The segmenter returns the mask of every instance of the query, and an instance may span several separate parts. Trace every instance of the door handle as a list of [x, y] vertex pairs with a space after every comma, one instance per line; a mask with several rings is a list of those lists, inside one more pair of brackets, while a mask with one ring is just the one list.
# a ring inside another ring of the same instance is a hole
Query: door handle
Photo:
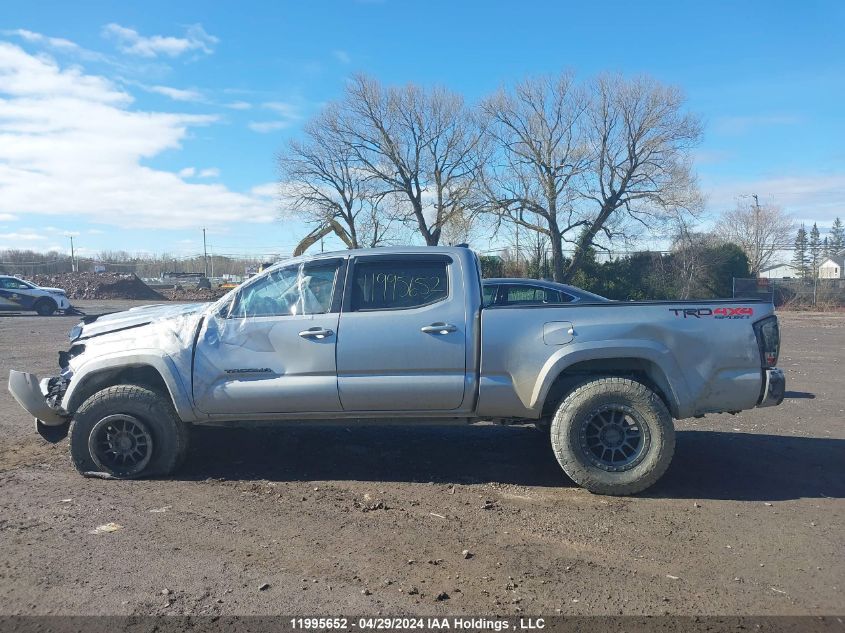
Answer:
[[448, 323], [440, 322], [436, 322], [421, 328], [421, 332], [428, 334], [436, 334], [441, 335], [456, 331], [457, 327]]
[[299, 332], [299, 336], [303, 338], [310, 339], [316, 339], [320, 340], [328, 337], [333, 335], [334, 333], [332, 330], [319, 327], [315, 327]]

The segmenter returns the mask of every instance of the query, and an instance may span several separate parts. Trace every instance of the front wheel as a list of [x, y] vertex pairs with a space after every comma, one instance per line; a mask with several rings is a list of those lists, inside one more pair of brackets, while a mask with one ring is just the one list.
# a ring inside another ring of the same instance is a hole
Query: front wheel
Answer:
[[188, 428], [179, 418], [168, 399], [149, 389], [133, 385], [118, 385], [99, 391], [86, 400], [75, 414], [70, 427], [71, 459], [79, 472], [104, 472], [114, 477], [125, 479], [172, 473], [181, 463], [187, 450]]
[[667, 469], [674, 453], [675, 433], [671, 416], [661, 398], [644, 384], [630, 379], [614, 377], [601, 377], [585, 382], [572, 391], [561, 403], [552, 421], [551, 436], [554, 453], [565, 473], [576, 483], [594, 493], [612, 495], [627, 495], [641, 492], [655, 483]]
[[55, 313], [58, 307], [56, 303], [51, 299], [40, 299], [35, 305], [35, 310], [39, 316], [50, 316]]

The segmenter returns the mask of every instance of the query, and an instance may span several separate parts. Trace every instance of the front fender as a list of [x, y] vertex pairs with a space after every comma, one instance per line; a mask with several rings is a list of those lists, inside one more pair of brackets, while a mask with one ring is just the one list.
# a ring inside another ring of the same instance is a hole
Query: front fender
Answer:
[[195, 421], [200, 417], [205, 418], [194, 410], [190, 395], [190, 368], [187, 368], [188, 375], [184, 376], [171, 357], [160, 350], [152, 349], [134, 349], [129, 352], [117, 352], [95, 356], [74, 369], [74, 374], [62, 401], [62, 408], [71, 412], [70, 406], [81, 391], [88, 380], [103, 372], [118, 371], [133, 367], [150, 367], [157, 371], [163, 380], [179, 417], [186, 422]]
[[665, 385], [659, 385], [669, 392], [666, 395], [679, 418], [686, 417], [690, 414], [682, 404], [691, 402], [690, 391], [681, 371], [669, 349], [655, 341], [639, 339], [588, 341], [564, 346], [549, 357], [540, 371], [532, 393], [529, 406], [534, 411], [541, 410], [552, 386], [558, 376], [568, 368], [583, 361], [619, 359], [639, 359], [651, 362], [660, 370]]

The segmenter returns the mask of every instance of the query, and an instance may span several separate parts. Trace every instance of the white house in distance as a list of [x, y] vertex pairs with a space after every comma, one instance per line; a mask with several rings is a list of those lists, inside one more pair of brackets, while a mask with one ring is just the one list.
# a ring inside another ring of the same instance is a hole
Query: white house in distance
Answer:
[[779, 279], [790, 278], [796, 275], [791, 265], [786, 263], [780, 263], [768, 267], [761, 270], [759, 274], [759, 278], [774, 279]]
[[819, 267], [819, 278], [824, 279], [841, 279], [845, 278], [845, 251], [840, 251], [838, 254], [825, 258]]

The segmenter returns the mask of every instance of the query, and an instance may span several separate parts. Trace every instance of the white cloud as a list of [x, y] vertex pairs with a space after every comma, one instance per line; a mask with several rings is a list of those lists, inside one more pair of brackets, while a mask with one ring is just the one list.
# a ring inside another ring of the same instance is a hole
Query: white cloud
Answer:
[[274, 101], [275, 102], [266, 102], [262, 104], [262, 107], [273, 111], [285, 117], [292, 119], [299, 118], [299, 111], [298, 107], [290, 103]]
[[228, 103], [225, 107], [236, 110], [248, 110], [252, 108], [252, 104], [245, 101], [236, 101]]
[[274, 121], [250, 122], [247, 126], [252, 130], [259, 133], [267, 133], [284, 129], [290, 126], [290, 122], [282, 120], [274, 120]]
[[216, 122], [215, 116], [132, 110], [132, 97], [104, 77], [85, 74], [76, 67], [61, 67], [47, 56], [32, 56], [17, 46], [0, 41], [0, 217], [16, 216], [61, 215], [110, 225], [138, 228], [181, 228], [222, 225], [235, 221], [271, 221], [275, 216], [275, 203], [254, 194], [235, 192], [218, 183], [188, 183], [176, 173], [150, 168], [146, 162], [164, 152], [180, 148], [192, 128]]
[[29, 232], [20, 232], [0, 233], [0, 239], [5, 240], [10, 240], [11, 242], [22, 241], [31, 241], [46, 240], [45, 236], [37, 233], [27, 231]]
[[97, 235], [105, 234], [107, 232], [106, 231], [98, 229], [89, 229], [87, 232], [88, 234]]
[[35, 32], [24, 29], [4, 30], [4, 34], [18, 37], [30, 43], [35, 43], [59, 50], [70, 51], [76, 52], [82, 50], [77, 44], [69, 40], [62, 38], [51, 37]]
[[217, 168], [207, 168], [198, 170], [194, 167], [187, 167], [178, 171], [177, 174], [179, 177], [184, 179], [196, 177], [201, 178], [217, 178], [220, 174], [220, 170]]
[[16, 215], [9, 213], [0, 213], [0, 221], [14, 221], [18, 219]]
[[721, 211], [734, 206], [739, 196], [757, 193], [761, 199], [781, 206], [799, 221], [817, 222], [828, 226], [836, 216], [845, 217], [845, 172], [836, 173], [763, 177], [755, 180], [715, 183], [709, 186], [705, 184], [703, 188], [708, 197], [708, 205], [712, 210]]
[[179, 37], [155, 35], [151, 36], [142, 36], [136, 30], [113, 23], [103, 26], [103, 36], [116, 41], [119, 49], [125, 53], [142, 57], [153, 58], [162, 55], [170, 57], [177, 57], [187, 52], [194, 51], [211, 54], [219, 39], [209, 34], [198, 24], [189, 26], [186, 30], [185, 37]]
[[154, 86], [145, 86], [145, 89], [153, 93], [160, 94], [176, 101], [184, 101], [188, 102], [193, 101], [201, 101], [204, 97], [199, 91], [190, 89], [180, 89], [166, 86], [156, 85]]
[[[114, 87], [112, 83], [101, 77], [82, 74], [81, 69], [70, 67], [60, 70], [55, 61], [44, 56], [34, 56], [11, 44], [0, 42], [0, 94], [23, 99], [39, 99], [59, 95], [68, 99], [83, 99], [89, 102], [104, 104], [127, 104], [132, 101], [131, 96]], [[8, 101], [1, 105], [7, 106], [14, 102]]]
[[265, 197], [277, 197], [280, 192], [280, 183], [270, 182], [253, 187], [250, 191], [253, 195]]
[[351, 58], [348, 52], [343, 50], [334, 50], [333, 53], [334, 57], [342, 64], [351, 64]]
[[298, 107], [290, 103], [274, 101], [262, 103], [262, 108], [273, 111], [278, 117], [268, 121], [253, 121], [249, 122], [248, 127], [252, 130], [259, 133], [268, 133], [288, 128], [292, 123], [301, 118], [300, 112]]

